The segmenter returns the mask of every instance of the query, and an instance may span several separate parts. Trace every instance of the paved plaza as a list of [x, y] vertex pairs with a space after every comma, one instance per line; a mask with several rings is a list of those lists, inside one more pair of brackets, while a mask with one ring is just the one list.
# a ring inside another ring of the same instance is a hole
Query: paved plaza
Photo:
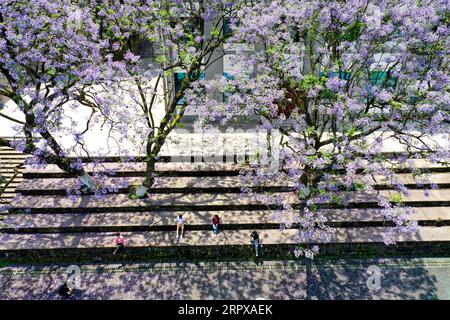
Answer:
[[[178, 263], [116, 265], [80, 265], [79, 288], [72, 299], [260, 299], [450, 299], [450, 258], [427, 258], [420, 259], [337, 260], [333, 261], [300, 262], [288, 261], [267, 261], [257, 264], [253, 262], [233, 263]], [[37, 267], [5, 266], [0, 270], [0, 299], [60, 299], [57, 292], [59, 287], [67, 277], [67, 266], [55, 266]], [[375, 277], [379, 271], [379, 282]]]

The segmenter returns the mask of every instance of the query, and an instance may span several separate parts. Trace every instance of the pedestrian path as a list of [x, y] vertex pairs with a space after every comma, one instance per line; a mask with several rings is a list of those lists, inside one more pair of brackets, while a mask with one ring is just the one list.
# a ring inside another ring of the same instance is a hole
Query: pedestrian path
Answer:
[[[410, 259], [342, 259], [306, 261], [291, 261], [231, 262], [199, 263], [179, 262], [169, 263], [97, 264], [75, 265], [80, 268], [80, 282], [72, 299], [136, 299], [140, 300], [149, 299], [185, 299], [189, 300], [222, 299], [266, 300], [277, 299], [311, 299], [392, 299], [397, 300], [414, 299], [450, 299], [450, 258], [414, 258]], [[0, 268], [0, 299], [62, 299], [58, 294], [58, 287], [68, 278], [68, 265], [46, 265], [44, 266], [7, 266]], [[379, 287], [369, 286], [374, 270], [379, 272]]]

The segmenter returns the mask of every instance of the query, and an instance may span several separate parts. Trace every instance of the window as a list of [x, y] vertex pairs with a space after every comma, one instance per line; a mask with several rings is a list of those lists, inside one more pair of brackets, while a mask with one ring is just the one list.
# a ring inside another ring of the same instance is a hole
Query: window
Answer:
[[291, 37], [292, 41], [295, 42], [300, 42], [300, 33], [299, 28], [295, 27], [291, 27], [289, 30]]
[[390, 89], [394, 90], [397, 82], [397, 78], [392, 76], [389, 72], [381, 71], [373, 70], [375, 71], [370, 71], [369, 76], [369, 81], [370, 85], [368, 84], [367, 83], [366, 89], [368, 94], [367, 99], [373, 99], [373, 86], [375, 86], [381, 89]]
[[178, 72], [174, 74], [175, 82], [175, 93], [178, 93], [181, 88], [181, 85], [183, 80], [186, 76], [186, 72]]
[[[231, 94], [229, 91], [225, 90], [223, 94], [223, 102], [226, 103], [228, 102], [228, 99]], [[232, 80], [234, 79], [233, 76], [231, 76], [228, 72], [224, 72], [223, 74], [226, 79], [228, 80]]]
[[147, 39], [145, 39], [139, 43], [139, 49], [137, 54], [142, 58], [140, 59], [152, 58], [156, 57], [155, 56], [154, 48], [152, 42], [151, 42]]
[[[232, 24], [229, 18], [224, 18], [223, 33], [224, 36], [227, 37], [232, 35], [233, 33]], [[235, 26], [239, 26], [239, 21], [235, 23]]]
[[[397, 82], [397, 78], [392, 76], [393, 75], [389, 72], [381, 71], [371, 71], [370, 74], [370, 84], [373, 85], [380, 87], [386, 88], [395, 89], [396, 84]], [[385, 80], [388, 79], [387, 81]]]
[[[182, 83], [184, 79], [185, 77], [186, 79], [187, 73], [185, 72], [175, 72], [174, 74], [174, 78], [175, 94], [179, 92], [181, 88]], [[184, 104], [185, 100], [184, 97], [178, 101], [178, 103], [179, 105]], [[203, 73], [201, 73], [199, 79], [203, 79], [205, 78], [205, 74]]]
[[[338, 73], [336, 72], [329, 72], [325, 74], [324, 72], [320, 72], [319, 76], [321, 77], [326, 76], [327, 78], [336, 77], [338, 76]], [[341, 71], [340, 74], [340, 79], [347, 80], [351, 79], [350, 78], [350, 73], [345, 71]]]
[[224, 21], [224, 25], [223, 32], [225, 37], [230, 36], [231, 36], [233, 32], [231, 26], [231, 24], [228, 18], [225, 18]]

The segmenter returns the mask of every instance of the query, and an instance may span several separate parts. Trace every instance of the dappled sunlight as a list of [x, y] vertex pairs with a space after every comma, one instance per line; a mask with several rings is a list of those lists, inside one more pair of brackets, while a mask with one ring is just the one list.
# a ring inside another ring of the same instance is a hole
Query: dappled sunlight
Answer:
[[[436, 267], [430, 269], [426, 265], [407, 260], [349, 261], [336, 260], [328, 263], [266, 262], [260, 265], [249, 262], [225, 264], [221, 263], [202, 264], [182, 263], [141, 265], [105, 266], [89, 266], [88, 270], [81, 269], [81, 288], [76, 289], [72, 299], [192, 299], [250, 299], [378, 299], [425, 299], [448, 298], [448, 294], [440, 288], [444, 279], [436, 277]], [[65, 280], [65, 267], [46, 267], [45, 271], [36, 269], [32, 275], [30, 267], [20, 268], [20, 273], [13, 274], [6, 272], [15, 268], [5, 268], [0, 275], [0, 284], [3, 289], [0, 293], [0, 299], [61, 299], [58, 293], [58, 288]], [[367, 269], [370, 264], [381, 266], [381, 289], [374, 291], [369, 290], [366, 284], [368, 276]]]

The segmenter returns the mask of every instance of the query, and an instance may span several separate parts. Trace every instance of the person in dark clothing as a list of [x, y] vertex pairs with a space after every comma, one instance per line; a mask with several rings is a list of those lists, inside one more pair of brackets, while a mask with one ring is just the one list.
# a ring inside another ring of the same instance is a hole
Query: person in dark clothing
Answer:
[[213, 231], [215, 236], [219, 235], [218, 234], [218, 227], [221, 222], [221, 219], [220, 218], [217, 214], [213, 216], [212, 221]]
[[64, 298], [69, 298], [71, 297], [73, 293], [73, 289], [68, 286], [67, 282], [65, 282], [59, 289], [59, 295], [60, 295]]
[[256, 258], [259, 254], [259, 248], [261, 244], [261, 240], [259, 235], [257, 231], [253, 231], [251, 234], [251, 241], [255, 249]]

